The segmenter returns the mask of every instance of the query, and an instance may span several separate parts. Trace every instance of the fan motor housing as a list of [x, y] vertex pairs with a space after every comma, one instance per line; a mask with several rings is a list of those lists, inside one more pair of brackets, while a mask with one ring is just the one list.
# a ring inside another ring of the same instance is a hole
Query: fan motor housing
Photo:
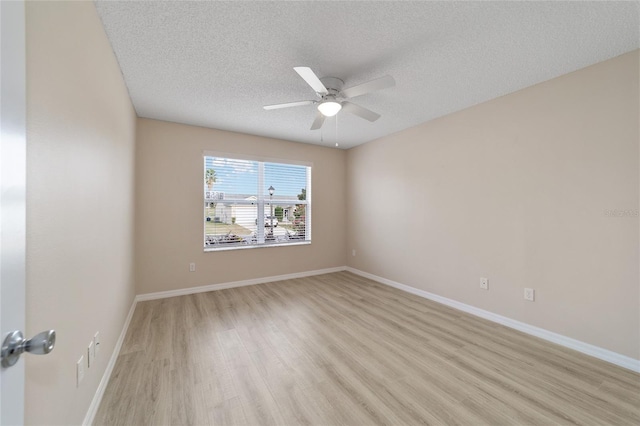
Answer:
[[329, 94], [336, 95], [342, 90], [344, 83], [341, 79], [333, 77], [324, 77], [319, 80], [322, 82], [329, 92]]

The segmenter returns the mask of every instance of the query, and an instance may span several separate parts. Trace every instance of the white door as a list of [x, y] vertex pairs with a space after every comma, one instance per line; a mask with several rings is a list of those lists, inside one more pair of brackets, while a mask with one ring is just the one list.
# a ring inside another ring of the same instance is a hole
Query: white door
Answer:
[[[3, 342], [6, 335], [15, 330], [25, 330], [25, 234], [26, 216], [25, 212], [26, 152], [25, 34], [25, 3], [21, 1], [0, 1], [0, 189], [0, 338]], [[0, 369], [0, 425], [17, 425], [24, 424], [24, 360], [20, 359], [14, 366]]]

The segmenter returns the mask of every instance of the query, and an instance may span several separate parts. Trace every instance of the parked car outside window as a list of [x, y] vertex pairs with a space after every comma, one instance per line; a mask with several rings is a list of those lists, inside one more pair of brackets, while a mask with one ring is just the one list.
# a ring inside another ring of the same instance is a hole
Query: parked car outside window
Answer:
[[[264, 226], [267, 227], [271, 227], [271, 223], [274, 223], [273, 224], [273, 226], [276, 227], [278, 226], [278, 220], [276, 216], [265, 216], [264, 219]], [[256, 220], [256, 226], [257, 224], [257, 218]], [[272, 218], [273, 218], [273, 222], [272, 222]]]

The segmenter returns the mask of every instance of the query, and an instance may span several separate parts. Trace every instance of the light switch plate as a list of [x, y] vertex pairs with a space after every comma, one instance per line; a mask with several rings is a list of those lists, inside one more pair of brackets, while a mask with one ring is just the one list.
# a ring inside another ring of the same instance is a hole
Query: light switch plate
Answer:
[[87, 367], [90, 368], [94, 363], [95, 354], [93, 340], [89, 343], [89, 344], [87, 348]]
[[81, 356], [77, 363], [76, 369], [77, 375], [77, 386], [78, 388], [80, 384], [84, 378], [85, 372], [85, 363], [84, 356]]
[[94, 344], [94, 355], [98, 355], [100, 350], [100, 339], [99, 332], [96, 332], [94, 336], [93, 342]]

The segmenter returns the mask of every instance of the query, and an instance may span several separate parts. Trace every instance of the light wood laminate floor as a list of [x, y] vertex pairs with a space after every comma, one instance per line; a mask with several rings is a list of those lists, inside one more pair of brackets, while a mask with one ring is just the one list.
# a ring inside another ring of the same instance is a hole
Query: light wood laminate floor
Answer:
[[103, 425], [219, 425], [369, 425], [458, 424], [467, 425], [576, 424], [640, 425], [640, 375], [581, 354], [424, 299], [345, 272], [139, 303], [94, 423]]

